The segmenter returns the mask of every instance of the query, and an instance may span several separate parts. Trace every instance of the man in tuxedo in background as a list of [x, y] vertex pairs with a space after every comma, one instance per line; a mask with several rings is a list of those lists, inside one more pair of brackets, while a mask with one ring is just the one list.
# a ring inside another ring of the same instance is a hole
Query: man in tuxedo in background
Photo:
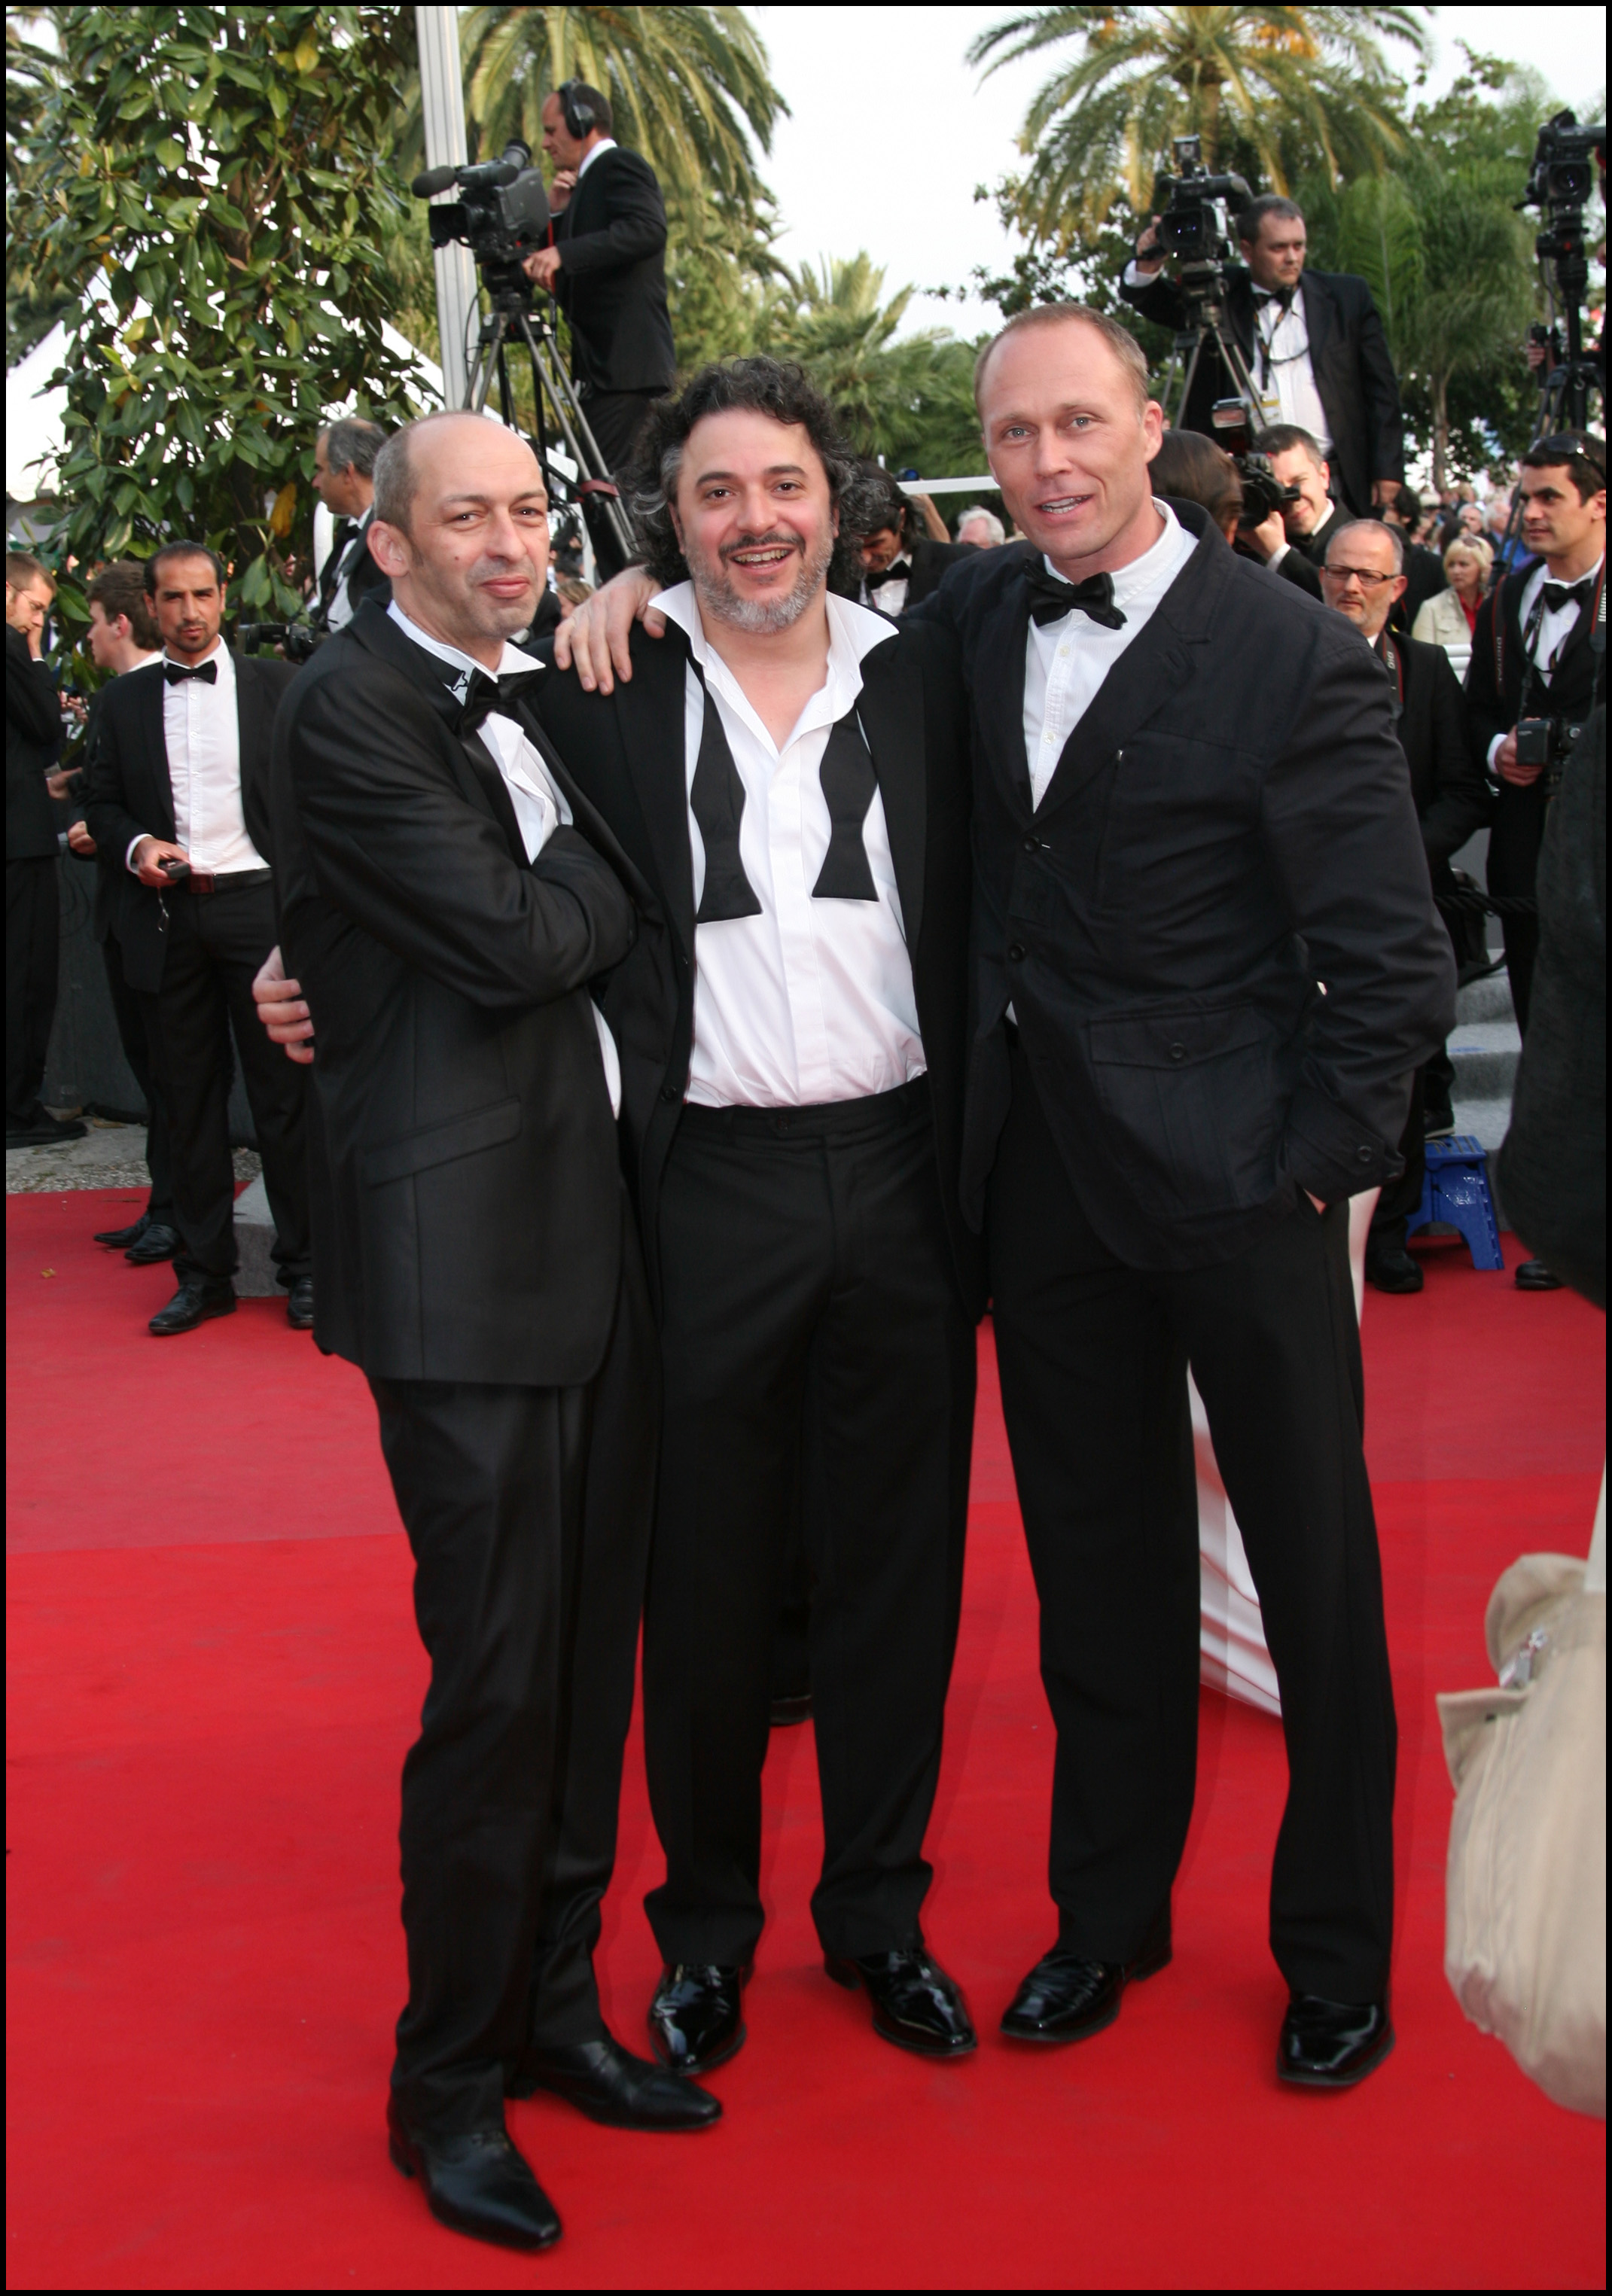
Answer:
[[[1605, 582], [1606, 454], [1604, 439], [1585, 431], [1566, 431], [1537, 440], [1521, 460], [1519, 541], [1540, 562], [1504, 577], [1478, 608], [1466, 690], [1476, 756], [1496, 791], [1486, 870], [1489, 891], [1500, 897], [1533, 899], [1546, 816], [1564, 758], [1547, 767], [1518, 761], [1516, 727], [1522, 718], [1554, 719], [1563, 726], [1581, 726], [1590, 716], [1602, 669], [1592, 644]], [[1526, 1039], [1538, 933], [1537, 915], [1509, 912], [1503, 916], [1506, 961], [1518, 1025]], [[1559, 1289], [1559, 1280], [1542, 1260], [1532, 1258], [1519, 1264], [1514, 1279], [1520, 1289]]]
[[58, 831], [52, 800], [65, 786], [55, 768], [63, 744], [61, 704], [53, 678], [42, 653], [43, 635], [56, 588], [45, 565], [29, 553], [8, 553], [6, 561], [7, 1129], [7, 1147], [53, 1144], [83, 1136], [86, 1127], [77, 1119], [56, 1119], [39, 1103], [57, 997], [59, 966]]
[[1411, 1074], [1452, 1024], [1454, 964], [1435, 908], [1383, 669], [1341, 623], [1224, 548], [1205, 512], [1153, 501], [1147, 470], [1163, 424], [1134, 337], [1082, 308], [1040, 307], [1016, 318], [982, 355], [975, 380], [988, 458], [1009, 514], [1033, 550], [991, 553], [956, 569], [916, 616], [937, 622], [958, 652], [974, 707], [976, 1006], [962, 1169], [965, 1210], [984, 1221], [1005, 1414], [1041, 1611], [1042, 1670], [1057, 1730], [1050, 1862], [1059, 1937], [1019, 1988], [1002, 2030], [1029, 2043], [1081, 2040], [1116, 2016], [1125, 1986], [1169, 1961], [1172, 1891], [1195, 1787], [1199, 1582], [1187, 1369], [1190, 1362], [1255, 1579], [1280, 1689], [1291, 1784], [1271, 1876], [1271, 1941], [1291, 1995], [1277, 2051], [1283, 2080], [1336, 2088], [1364, 2077], [1388, 2052], [1395, 1730], [1372, 1505], [1361, 1446], [1361, 1366], [1346, 1251], [1348, 1198], [1395, 1172]]
[[928, 497], [909, 496], [899, 483], [876, 463], [863, 465], [868, 529], [857, 537], [859, 577], [841, 578], [835, 587], [893, 618], [932, 594], [951, 565], [979, 549], [977, 542], [950, 538]]
[[665, 286], [666, 216], [659, 183], [646, 160], [614, 143], [611, 104], [601, 90], [572, 79], [547, 97], [542, 109], [544, 150], [557, 169], [549, 190], [553, 243], [524, 258], [525, 274], [556, 298], [571, 325], [572, 373], [587, 420], [609, 471], [622, 473], [654, 400], [672, 386], [677, 365]]
[[221, 639], [226, 595], [223, 562], [204, 545], [169, 543], [145, 562], [145, 592], [165, 647], [161, 660], [131, 671], [103, 692], [84, 807], [88, 833], [117, 874], [111, 923], [129, 988], [145, 1000], [154, 1079], [167, 1120], [178, 1248], [174, 1256], [177, 1292], [149, 1324], [153, 1336], [182, 1334], [235, 1308], [234, 1180], [228, 1126], [231, 1024], [257, 1133], [276, 1234], [274, 1252], [293, 1329], [313, 1326], [304, 1127], [305, 1079], [267, 1045], [256, 1022], [251, 982], [276, 940], [268, 795], [269, 742], [276, 705], [296, 673], [289, 663], [235, 655]]
[[276, 727], [274, 814], [283, 849], [284, 956], [316, 1018], [317, 1344], [362, 1367], [377, 1402], [382, 1447], [415, 1561], [415, 1606], [432, 1677], [403, 1779], [402, 1871], [409, 1978], [387, 2108], [391, 2152], [443, 2220], [479, 2237], [531, 2250], [559, 2236], [559, 2218], [506, 2130], [504, 2098], [547, 2088], [604, 2123], [650, 2130], [705, 2128], [720, 2115], [717, 2101], [622, 2051], [604, 2028], [592, 1960], [611, 1866], [649, 1533], [657, 1389], [654, 1333], [614, 1136], [621, 1062], [587, 985], [627, 956], [643, 884], [539, 728], [527, 697], [541, 673], [509, 640], [531, 624], [547, 571], [548, 502], [526, 441], [476, 416], [432, 416], [397, 433], [379, 458], [373, 545], [393, 588], [389, 610], [369, 603], [307, 668]]
[[313, 487], [335, 521], [331, 550], [321, 570], [315, 609], [315, 619], [331, 632], [344, 627], [367, 595], [383, 606], [391, 596], [387, 578], [366, 547], [366, 537], [373, 517], [374, 468], [387, 433], [377, 424], [363, 418], [344, 418], [321, 430], [316, 440]]
[[[99, 851], [81, 815], [68, 831], [70, 850], [96, 863], [92, 928], [101, 947], [120, 1046], [146, 1105], [146, 1160], [151, 1184], [146, 1208], [136, 1222], [95, 1234], [95, 1241], [111, 1249], [121, 1249], [131, 1265], [155, 1265], [172, 1259], [178, 1246], [166, 1120], [152, 1070], [145, 1003], [128, 984], [120, 949], [111, 930], [121, 857]], [[96, 667], [114, 678], [160, 663], [162, 642], [144, 590], [144, 566], [127, 560], [103, 567], [87, 586], [88, 626], [86, 643]], [[86, 767], [96, 742], [107, 685], [93, 697], [83, 733], [80, 763]]]
[[[1394, 627], [1393, 615], [1405, 595], [1407, 553], [1402, 530], [1386, 520], [1346, 521], [1332, 535], [1321, 578], [1325, 603], [1353, 625], [1371, 648], [1390, 684], [1396, 735], [1409, 767], [1411, 791], [1434, 891], [1454, 890], [1450, 859], [1490, 817], [1489, 792], [1474, 762], [1463, 698], [1443, 647], [1414, 641]], [[1366, 1246], [1365, 1274], [1377, 1290], [1412, 1294], [1423, 1289], [1423, 1271], [1406, 1248], [1407, 1222], [1419, 1207], [1425, 1172], [1424, 1102], [1425, 1070], [1419, 1068], [1413, 1078], [1410, 1110], [1399, 1146], [1405, 1168], [1384, 1184], [1373, 1212]]]
[[[1382, 324], [1366, 281], [1353, 275], [1320, 273], [1306, 267], [1306, 231], [1302, 210], [1289, 199], [1269, 193], [1254, 201], [1239, 219], [1242, 264], [1228, 268], [1227, 308], [1230, 327], [1262, 400], [1266, 426], [1296, 426], [1317, 439], [1336, 472], [1338, 496], [1351, 514], [1360, 516], [1392, 499], [1404, 481], [1402, 419], [1397, 383]], [[1177, 286], [1164, 274], [1155, 218], [1141, 235], [1122, 283], [1122, 293], [1146, 318], [1173, 331], [1184, 325], [1187, 311]], [[1238, 394], [1212, 343], [1205, 343], [1181, 424], [1213, 436], [1211, 414], [1214, 401]]]
[[1279, 514], [1259, 526], [1240, 531], [1239, 541], [1271, 570], [1318, 601], [1322, 597], [1320, 570], [1331, 537], [1350, 515], [1334, 502], [1325, 453], [1319, 440], [1300, 427], [1281, 425], [1258, 435], [1255, 448], [1268, 456], [1273, 474], [1283, 487], [1294, 488], [1294, 496]]

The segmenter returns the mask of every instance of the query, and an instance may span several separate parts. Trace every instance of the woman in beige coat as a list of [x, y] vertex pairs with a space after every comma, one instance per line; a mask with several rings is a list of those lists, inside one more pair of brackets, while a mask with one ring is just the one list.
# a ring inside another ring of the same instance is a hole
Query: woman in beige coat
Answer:
[[1492, 547], [1483, 537], [1460, 536], [1448, 545], [1443, 562], [1449, 587], [1425, 601], [1417, 614], [1411, 631], [1413, 639], [1443, 646], [1458, 678], [1464, 679], [1471, 652], [1473, 627], [1486, 588], [1493, 562]]

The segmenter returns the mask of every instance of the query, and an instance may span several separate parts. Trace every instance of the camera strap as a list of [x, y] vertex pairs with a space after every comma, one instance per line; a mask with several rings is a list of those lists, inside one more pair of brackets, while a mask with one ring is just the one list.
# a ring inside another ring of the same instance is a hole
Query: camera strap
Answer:
[[[1523, 636], [1523, 668], [1517, 715], [1519, 719], [1527, 715], [1527, 706], [1538, 670], [1534, 656], [1546, 611], [1543, 582], [1529, 612]], [[1497, 693], [1503, 693], [1504, 627], [1503, 594], [1496, 593], [1493, 630]], [[1590, 608], [1592, 628], [1603, 626], [1606, 562], [1604, 553]], [[1579, 626], [1576, 620], [1563, 636], [1543, 675], [1551, 677]]]

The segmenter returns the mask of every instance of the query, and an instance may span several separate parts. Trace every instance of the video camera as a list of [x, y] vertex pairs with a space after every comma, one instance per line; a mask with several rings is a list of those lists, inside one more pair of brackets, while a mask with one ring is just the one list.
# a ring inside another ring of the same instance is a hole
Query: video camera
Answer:
[[416, 174], [410, 187], [415, 197], [431, 200], [456, 186], [463, 196], [455, 202], [432, 206], [427, 216], [432, 249], [461, 242], [468, 246], [475, 261], [493, 284], [500, 274], [519, 275], [522, 260], [540, 244], [549, 222], [548, 199], [540, 171], [530, 165], [530, 148], [518, 139], [511, 139], [499, 160], [461, 167], [440, 167]]
[[1269, 455], [1253, 449], [1247, 406], [1239, 397], [1215, 401], [1210, 414], [1214, 438], [1231, 456], [1242, 484], [1243, 506], [1238, 521], [1240, 529], [1252, 529], [1263, 524], [1270, 517], [1282, 512], [1300, 497], [1300, 488], [1278, 479]]
[[1238, 214], [1252, 197], [1247, 183], [1237, 174], [1212, 175], [1204, 170], [1200, 135], [1174, 138], [1172, 148], [1177, 176], [1160, 176], [1156, 184], [1154, 206], [1159, 211], [1156, 229], [1158, 244], [1187, 271], [1218, 266], [1234, 259], [1236, 249], [1232, 201]]
[[1543, 793], [1550, 799], [1559, 791], [1566, 763], [1583, 729], [1582, 725], [1556, 717], [1521, 718], [1514, 729], [1517, 765], [1542, 768]]
[[1538, 207], [1545, 226], [1536, 240], [1535, 252], [1542, 260], [1571, 258], [1582, 247], [1584, 209], [1595, 189], [1597, 155], [1605, 156], [1606, 126], [1580, 127], [1572, 110], [1566, 108], [1541, 127], [1522, 205]]
[[308, 623], [267, 622], [238, 624], [234, 642], [243, 653], [278, 648], [286, 660], [300, 664], [307, 662], [331, 633]]

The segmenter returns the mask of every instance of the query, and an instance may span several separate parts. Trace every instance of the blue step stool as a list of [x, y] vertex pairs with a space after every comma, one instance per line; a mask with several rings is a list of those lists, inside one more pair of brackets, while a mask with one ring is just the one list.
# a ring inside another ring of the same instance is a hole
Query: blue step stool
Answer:
[[1426, 1143], [1426, 1169], [1421, 1203], [1407, 1229], [1412, 1234], [1435, 1221], [1453, 1226], [1466, 1241], [1475, 1269], [1500, 1271], [1505, 1267], [1484, 1148], [1474, 1136], [1456, 1136]]

